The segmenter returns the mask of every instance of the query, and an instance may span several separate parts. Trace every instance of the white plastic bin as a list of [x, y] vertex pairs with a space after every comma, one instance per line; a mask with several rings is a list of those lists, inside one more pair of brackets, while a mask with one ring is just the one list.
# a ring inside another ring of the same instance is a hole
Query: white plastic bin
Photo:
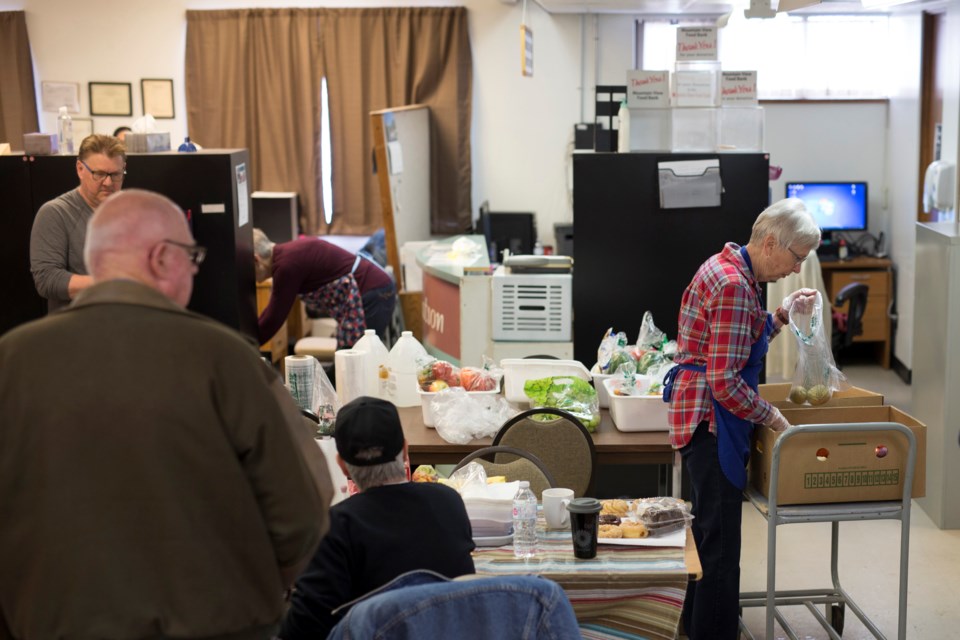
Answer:
[[558, 376], [575, 376], [589, 382], [592, 378], [589, 371], [581, 362], [574, 360], [530, 359], [503, 359], [500, 364], [504, 372], [504, 395], [508, 401], [528, 405], [530, 401], [523, 390], [524, 384], [527, 380]]
[[[608, 394], [610, 414], [617, 429], [624, 432], [651, 431], [665, 431], [669, 430], [667, 418], [668, 404], [663, 402], [662, 395], [646, 395], [624, 396], [617, 395], [615, 391], [623, 384], [621, 379], [614, 378], [603, 381]], [[638, 386], [642, 384], [644, 390], [649, 387], [652, 378], [638, 378]]]
[[[418, 387], [418, 392], [421, 400], [423, 421], [425, 426], [429, 428], [435, 428], [436, 422], [436, 416], [432, 405], [432, 401], [439, 393], [443, 393], [443, 391], [430, 392], [424, 391]], [[494, 396], [500, 393], [499, 388], [488, 391], [470, 391], [466, 392], [468, 397], [481, 396]]]

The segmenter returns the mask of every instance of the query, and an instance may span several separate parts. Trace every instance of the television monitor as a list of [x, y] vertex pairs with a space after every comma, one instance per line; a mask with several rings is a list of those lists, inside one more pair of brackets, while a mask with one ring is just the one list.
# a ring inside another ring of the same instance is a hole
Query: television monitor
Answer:
[[786, 186], [786, 197], [796, 197], [801, 199], [808, 210], [824, 232], [839, 231], [867, 231], [868, 213], [867, 183], [863, 182], [788, 182]]
[[478, 231], [482, 232], [486, 239], [491, 263], [499, 264], [503, 262], [503, 251], [508, 249], [511, 255], [527, 255], [532, 254], [536, 238], [535, 213], [507, 212], [491, 212], [482, 207], [478, 223]]

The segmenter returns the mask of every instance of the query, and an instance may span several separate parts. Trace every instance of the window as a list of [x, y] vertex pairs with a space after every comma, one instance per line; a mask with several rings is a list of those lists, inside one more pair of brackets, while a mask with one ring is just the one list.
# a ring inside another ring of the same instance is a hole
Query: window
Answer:
[[[872, 99], [889, 97], [889, 50], [888, 17], [884, 15], [794, 16], [779, 13], [775, 19], [747, 19], [735, 12], [727, 26], [719, 30], [719, 59], [724, 70], [756, 70], [758, 74], [758, 94], [761, 99]], [[643, 69], [674, 69], [677, 25], [665, 22], [643, 22], [642, 53]]]
[[330, 118], [329, 103], [326, 77], [321, 79], [321, 109], [322, 115], [321, 128], [321, 148], [320, 152], [321, 176], [321, 181], [323, 196], [322, 204], [324, 213], [325, 223], [329, 226], [332, 222], [333, 212], [332, 198], [333, 194], [332, 179], [332, 159], [330, 135]]

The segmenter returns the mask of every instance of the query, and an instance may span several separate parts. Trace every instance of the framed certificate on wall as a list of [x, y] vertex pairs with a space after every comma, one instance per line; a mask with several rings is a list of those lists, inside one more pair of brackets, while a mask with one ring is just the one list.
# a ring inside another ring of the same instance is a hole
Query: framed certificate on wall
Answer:
[[141, 79], [142, 101], [144, 115], [149, 114], [158, 119], [171, 119], [175, 117], [172, 79]]
[[90, 112], [92, 116], [132, 116], [132, 94], [131, 83], [99, 82], [89, 82]]

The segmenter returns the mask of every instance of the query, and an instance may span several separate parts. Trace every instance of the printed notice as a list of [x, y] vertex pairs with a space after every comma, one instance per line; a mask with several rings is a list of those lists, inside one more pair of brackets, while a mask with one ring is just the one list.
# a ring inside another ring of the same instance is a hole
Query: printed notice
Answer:
[[697, 60], [717, 60], [718, 51], [717, 42], [717, 28], [712, 26], [701, 26], [697, 27], [677, 27], [677, 41], [676, 60], [680, 61]]
[[238, 228], [246, 225], [249, 220], [249, 191], [245, 163], [239, 163], [235, 169], [237, 184], [238, 212]]
[[722, 71], [721, 76], [721, 105], [735, 105], [739, 106], [754, 105], [758, 104], [757, 91], [757, 71]]
[[669, 71], [665, 70], [661, 71], [629, 70], [626, 77], [627, 93], [627, 107], [632, 108], [668, 108], [670, 104], [669, 79]]
[[713, 71], [679, 71], [674, 74], [675, 94], [675, 105], [683, 107], [709, 107], [716, 106], [717, 100], [717, 74]]

